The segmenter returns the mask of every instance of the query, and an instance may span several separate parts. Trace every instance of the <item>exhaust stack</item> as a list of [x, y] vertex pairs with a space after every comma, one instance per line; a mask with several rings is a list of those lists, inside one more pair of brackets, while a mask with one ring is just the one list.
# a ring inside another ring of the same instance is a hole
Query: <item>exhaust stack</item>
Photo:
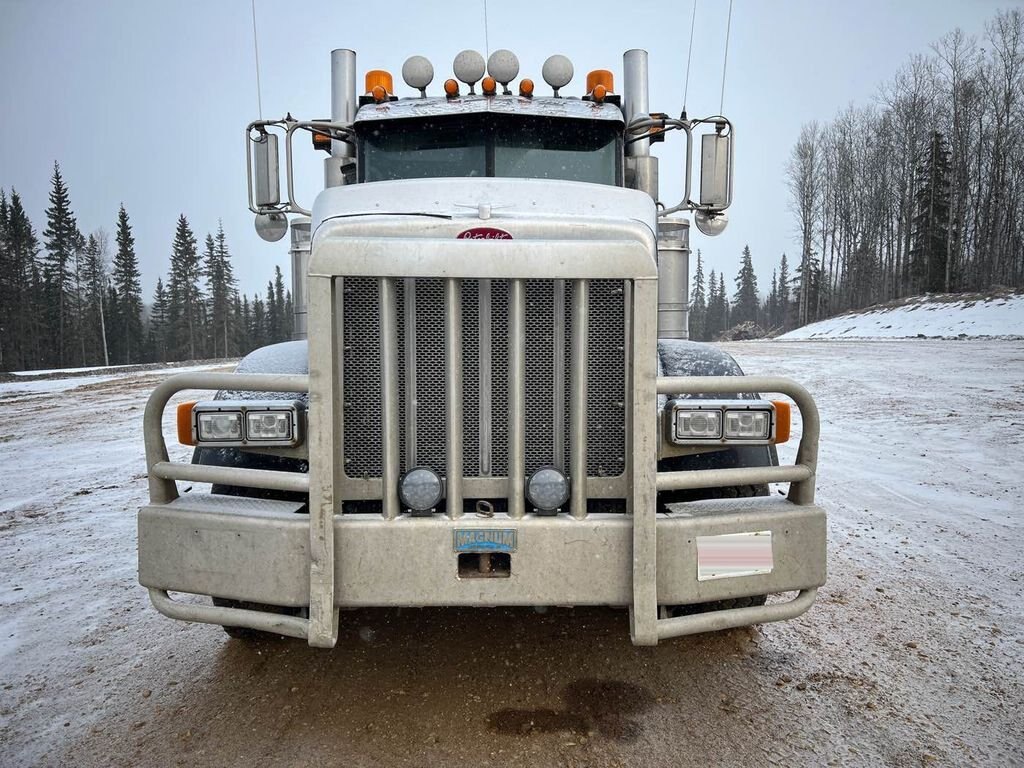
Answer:
[[[623, 103], [627, 127], [635, 117], [649, 114], [648, 64], [648, 52], [641, 49], [632, 49], [624, 53], [623, 60]], [[627, 187], [647, 192], [656, 202], [658, 199], [658, 165], [657, 158], [650, 155], [650, 140], [644, 139], [626, 144], [625, 170]]]
[[[358, 93], [356, 87], [356, 53], [349, 49], [336, 49], [331, 52], [331, 122], [351, 125], [354, 121], [358, 106]], [[343, 185], [354, 181], [355, 164], [354, 151], [352, 146], [342, 141], [332, 141], [331, 156], [325, 160], [324, 180], [325, 188]]]

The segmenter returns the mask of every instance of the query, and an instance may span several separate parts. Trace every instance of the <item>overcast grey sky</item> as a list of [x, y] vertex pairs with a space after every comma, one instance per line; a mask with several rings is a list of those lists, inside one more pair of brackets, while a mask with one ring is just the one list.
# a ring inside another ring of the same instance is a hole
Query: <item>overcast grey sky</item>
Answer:
[[[81, 2], [0, 0], [0, 188], [17, 188], [36, 227], [41, 233], [52, 163], [59, 160], [82, 231], [103, 227], [112, 234], [118, 205], [123, 201], [132, 219], [147, 302], [159, 274], [165, 274], [177, 215], [184, 212], [201, 240], [222, 218], [243, 291], [263, 290], [275, 263], [288, 270], [285, 242], [267, 245], [255, 235], [246, 202], [243, 129], [257, 114], [250, 0], [147, 2], [140, 0]], [[1004, 0], [776, 0], [735, 0], [724, 109], [738, 130], [735, 199], [727, 232], [714, 240], [695, 234], [691, 243], [731, 282], [744, 244], [750, 244], [763, 290], [782, 251], [794, 252], [794, 229], [782, 172], [802, 122], [829, 119], [849, 102], [866, 103], [905, 60], [957, 26], [977, 36], [996, 9], [1020, 4]], [[482, 1], [300, 2], [256, 0], [264, 116], [329, 117], [329, 50], [341, 47], [357, 50], [359, 71], [382, 67], [394, 73], [399, 95], [414, 95], [401, 83], [400, 68], [410, 54], [424, 54], [435, 63], [434, 93], [438, 93], [458, 50], [485, 47]], [[564, 53], [574, 61], [577, 76], [563, 94], [581, 95], [587, 70], [609, 68], [621, 84], [622, 52], [637, 46], [650, 51], [652, 109], [678, 114], [681, 109], [692, 0], [593, 0], [578, 2], [488, 0], [490, 49], [509, 48], [520, 56], [522, 76], [532, 77], [544, 91], [539, 67], [549, 54]], [[718, 112], [728, 4], [725, 0], [698, 0], [688, 107], [691, 117]], [[674, 204], [681, 195], [681, 142], [672, 135], [659, 146], [662, 199]], [[321, 154], [309, 151], [298, 195], [310, 202], [322, 186]]]

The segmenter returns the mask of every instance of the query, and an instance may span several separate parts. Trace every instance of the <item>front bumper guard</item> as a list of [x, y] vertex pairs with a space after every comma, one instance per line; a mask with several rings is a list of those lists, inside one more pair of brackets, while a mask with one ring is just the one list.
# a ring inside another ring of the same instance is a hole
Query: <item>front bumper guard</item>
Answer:
[[[474, 605], [608, 604], [629, 606], [633, 643], [647, 646], [672, 637], [793, 618], [808, 610], [825, 578], [825, 512], [813, 504], [819, 421], [815, 404], [805, 389], [787, 379], [772, 377], [665, 377], [656, 379], [656, 394], [775, 392], [791, 396], [802, 415], [803, 429], [795, 465], [681, 472], [634, 474], [632, 484], [650, 483], [644, 496], [654, 501], [655, 491], [790, 482], [789, 497], [691, 503], [682, 516], [658, 514], [654, 503], [637, 507], [633, 515], [479, 520], [386, 519], [336, 515], [318, 522], [320, 504], [309, 504], [309, 515], [298, 514], [300, 504], [228, 497], [178, 497], [176, 481], [206, 482], [309, 493], [309, 474], [169, 462], [161, 421], [169, 399], [184, 389], [308, 392], [309, 376], [188, 373], [171, 376], [155, 389], [145, 410], [145, 433], [151, 503], [140, 511], [140, 578], [157, 610], [175, 619], [249, 628], [303, 638], [313, 646], [332, 647], [337, 640], [339, 608], [366, 605]], [[469, 527], [511, 525], [539, 532], [533, 540], [548, 544], [523, 550], [523, 560], [541, 574], [501, 593], [477, 580], [472, 596], [438, 588], [451, 573], [421, 568], [452, 528], [460, 523]], [[697, 582], [693, 548], [694, 536], [771, 529], [777, 565], [772, 574]], [[786, 602], [669, 618], [661, 617], [658, 606], [795, 590], [798, 596]], [[172, 590], [281, 605], [320, 606], [319, 619], [183, 602], [169, 597]], [[438, 583], [420, 584], [424, 572]], [[331, 552], [328, 559], [316, 556], [317, 550]]]

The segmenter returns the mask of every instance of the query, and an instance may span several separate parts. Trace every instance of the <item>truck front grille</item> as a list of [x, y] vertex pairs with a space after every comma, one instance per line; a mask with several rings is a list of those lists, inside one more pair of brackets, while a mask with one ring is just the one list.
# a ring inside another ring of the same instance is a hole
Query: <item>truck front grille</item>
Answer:
[[[343, 283], [343, 442], [345, 475], [352, 478], [379, 478], [382, 474], [381, 344], [397, 344], [400, 426], [400, 469], [425, 464], [446, 475], [444, 279], [438, 278], [396, 280], [397, 339], [382, 339], [376, 278], [344, 278]], [[509, 280], [462, 280], [463, 459], [464, 477], [504, 477], [508, 474], [509, 358]], [[569, 429], [572, 281], [526, 280], [525, 467], [527, 474], [546, 464], [568, 469], [572, 458]], [[625, 471], [625, 316], [624, 284], [618, 280], [590, 280], [588, 335], [586, 421], [588, 432], [586, 468], [589, 477], [616, 477]]]

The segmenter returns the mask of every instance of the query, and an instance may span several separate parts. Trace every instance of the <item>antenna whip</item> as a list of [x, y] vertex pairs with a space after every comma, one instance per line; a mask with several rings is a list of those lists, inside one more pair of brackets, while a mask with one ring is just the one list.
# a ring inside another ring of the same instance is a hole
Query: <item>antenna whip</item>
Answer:
[[723, 65], [719, 114], [722, 114], [724, 107], [724, 97], [729, 46], [731, 27], [731, 20], [733, 5], [733, 0], [730, 0], [727, 27], [726, 41]]
[[683, 109], [682, 111], [684, 120], [687, 112], [686, 107], [688, 96], [688, 89], [693, 42], [694, 31], [697, 0], [693, 0], [689, 46], [688, 50], [684, 91]]
[[261, 121], [263, 119], [260, 75], [256, 20], [255, 0], [251, 0], [252, 22], [255, 60], [255, 67], [258, 107], [258, 112]]

